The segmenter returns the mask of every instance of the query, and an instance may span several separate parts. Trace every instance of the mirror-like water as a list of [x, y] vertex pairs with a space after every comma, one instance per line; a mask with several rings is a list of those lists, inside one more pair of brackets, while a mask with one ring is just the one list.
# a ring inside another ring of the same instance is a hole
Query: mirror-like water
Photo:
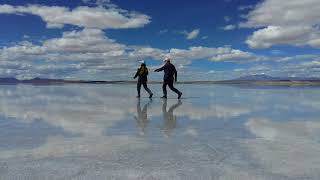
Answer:
[[19, 85], [17, 86], [0, 86], [0, 179], [69, 179], [207, 179], [320, 179], [320, 88], [281, 88], [259, 89], [212, 85], [177, 85], [185, 94], [180, 101], [170, 92], [168, 100], [161, 100], [161, 85], [152, 85], [151, 89], [156, 93], [152, 101], [147, 98], [135, 99], [135, 85], [83, 85], [41, 86]]

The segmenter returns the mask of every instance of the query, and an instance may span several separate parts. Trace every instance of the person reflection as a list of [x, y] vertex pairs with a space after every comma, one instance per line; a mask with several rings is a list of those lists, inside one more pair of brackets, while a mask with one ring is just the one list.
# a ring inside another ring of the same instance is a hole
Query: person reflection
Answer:
[[163, 130], [166, 137], [169, 137], [176, 126], [177, 121], [176, 117], [173, 113], [175, 109], [179, 107], [182, 103], [180, 99], [179, 99], [177, 103], [172, 105], [167, 112], [167, 99], [163, 99], [163, 103], [162, 108], [163, 117], [164, 125]]
[[152, 102], [152, 99], [149, 100], [148, 103], [145, 104], [142, 110], [141, 109], [141, 103], [140, 99], [138, 99], [136, 107], [137, 111], [137, 116], [134, 117], [136, 121], [139, 128], [140, 128], [140, 133], [138, 134], [143, 135], [145, 135], [147, 124], [148, 126], [149, 121], [147, 113], [148, 108]]

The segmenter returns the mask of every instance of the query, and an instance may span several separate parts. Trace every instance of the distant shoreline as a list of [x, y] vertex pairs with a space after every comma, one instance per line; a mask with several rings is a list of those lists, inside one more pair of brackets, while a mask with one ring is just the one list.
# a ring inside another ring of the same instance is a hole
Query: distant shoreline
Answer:
[[[206, 85], [214, 84], [234, 85], [238, 85], [271, 86], [320, 86], [320, 80], [223, 80], [221, 81], [178, 81], [177, 84], [208, 84]], [[39, 79], [41, 78], [26, 80], [21, 80], [13, 79], [4, 78], [0, 79], [0, 85], [12, 85], [21, 84], [44, 85], [48, 85], [71, 84], [136, 84], [136, 81], [127, 81], [123, 80], [115, 81], [94, 81], [76, 80], [72, 80], [50, 79]], [[162, 84], [162, 81], [150, 81], [147, 83], [152, 84]]]

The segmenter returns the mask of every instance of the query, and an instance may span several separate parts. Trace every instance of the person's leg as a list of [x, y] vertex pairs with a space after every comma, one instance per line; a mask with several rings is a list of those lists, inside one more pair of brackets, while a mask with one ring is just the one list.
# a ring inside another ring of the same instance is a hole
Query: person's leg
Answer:
[[173, 86], [173, 81], [170, 81], [168, 84], [169, 88], [173, 91], [178, 94], [181, 92]]
[[178, 94], [178, 99], [180, 99], [182, 94], [180, 91], [173, 86], [173, 80], [169, 82], [168, 85], [171, 90]]
[[151, 98], [153, 94], [151, 91], [147, 86], [147, 82], [144, 82], [143, 85], [144, 89], [149, 93], [149, 98]]
[[163, 90], [163, 97], [166, 98], [167, 96], [167, 89], [166, 91], [167, 82], [165, 81], [164, 80], [162, 88]]
[[137, 97], [140, 97], [141, 83], [139, 80], [137, 83], [137, 93], [138, 93]]

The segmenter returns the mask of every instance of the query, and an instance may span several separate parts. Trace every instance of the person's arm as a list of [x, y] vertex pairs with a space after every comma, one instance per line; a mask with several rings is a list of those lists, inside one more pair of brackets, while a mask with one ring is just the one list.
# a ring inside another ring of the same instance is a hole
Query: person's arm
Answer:
[[149, 72], [148, 73], [148, 68], [146, 68], [146, 76], [148, 76]]
[[173, 66], [175, 68], [173, 68], [175, 76], [175, 82], [177, 82], [177, 71], [175, 67]]
[[163, 71], [165, 67], [165, 65], [163, 66], [162, 67], [155, 70], [153, 71], [158, 72]]
[[140, 69], [138, 67], [138, 69], [134, 77], [133, 76], [134, 79], [138, 76], [139, 72]]

